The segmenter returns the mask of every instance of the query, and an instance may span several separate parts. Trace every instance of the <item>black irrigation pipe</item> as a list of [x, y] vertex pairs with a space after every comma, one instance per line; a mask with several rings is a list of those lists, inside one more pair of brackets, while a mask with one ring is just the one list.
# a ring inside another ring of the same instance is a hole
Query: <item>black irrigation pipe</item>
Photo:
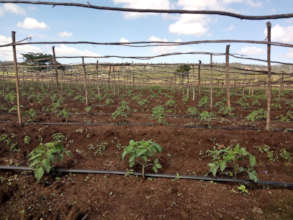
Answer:
[[[187, 128], [192, 129], [190, 128], [201, 129], [205, 129], [226, 130], [240, 130], [261, 131], [265, 131], [264, 129], [256, 127], [248, 126], [233, 127], [221, 126], [215, 126], [192, 124], [179, 126], [178, 124], [174, 124], [162, 125], [155, 123], [129, 123], [128, 121], [112, 122], [76, 122], [70, 121], [72, 122], [27, 122], [23, 124], [27, 126], [30, 125], [37, 125], [52, 126], [56, 125], [57, 126], [87, 126], [91, 127], [100, 126], [115, 126], [120, 127], [125, 126], [130, 127], [139, 126], [146, 127], [163, 126], [177, 128]], [[270, 130], [273, 132], [293, 132], [293, 128], [274, 128]], [[12, 121], [6, 121], [0, 120], [0, 123], [4, 124], [6, 123], [13, 124], [17, 122]]]
[[[155, 174], [148, 173], [144, 174], [145, 177], [154, 178], [178, 179], [198, 180], [201, 181], [210, 181], [224, 183], [232, 183], [248, 185], [255, 186], [262, 186], [276, 188], [280, 188], [293, 189], [293, 183], [280, 182], [268, 181], [261, 181], [253, 182], [249, 180], [241, 179], [223, 178], [219, 178], [203, 176], [189, 176], [185, 175], [163, 174]], [[143, 176], [142, 173], [136, 172], [119, 171], [101, 170], [76, 169], [68, 169], [58, 168], [54, 171], [61, 173], [82, 174], [99, 174], [108, 175], [106, 174], [125, 176], [129, 175], [138, 176]], [[32, 168], [26, 167], [20, 166], [22, 167], [14, 166], [0, 166], [0, 170], [17, 171], [28, 171], [32, 172], [33, 170]]]

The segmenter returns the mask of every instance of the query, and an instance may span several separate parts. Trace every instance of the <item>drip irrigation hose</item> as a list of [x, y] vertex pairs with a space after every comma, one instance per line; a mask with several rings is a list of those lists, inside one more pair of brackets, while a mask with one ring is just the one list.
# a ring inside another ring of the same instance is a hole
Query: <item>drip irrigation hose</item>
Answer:
[[[232, 183], [256, 186], [263, 186], [276, 188], [280, 188], [293, 189], [293, 183], [278, 182], [270, 181], [261, 181], [253, 182], [249, 180], [241, 179], [223, 178], [219, 178], [203, 176], [190, 176], [184, 175], [180, 176], [172, 174], [155, 174], [148, 173], [144, 174], [145, 177], [154, 178], [180, 179], [196, 180], [203, 181], [210, 181], [224, 183]], [[116, 175], [120, 175], [124, 176], [129, 175], [138, 176], [142, 176], [142, 173], [136, 172], [119, 171], [99, 170], [76, 169], [68, 169], [58, 168], [54, 171], [61, 173], [84, 174], [101, 174], [105, 175], [107, 174]], [[17, 171], [28, 171], [32, 172], [33, 170], [32, 168], [20, 166], [21, 167], [15, 166], [0, 166], [0, 170]]]
[[[126, 121], [114, 122], [93, 122], [95, 123], [89, 122], [76, 122], [70, 121], [72, 122], [29, 122], [24, 124], [27, 125], [36, 125], [55, 126], [53, 125], [60, 126], [116, 126], [120, 127], [125, 126], [131, 127], [138, 126], [148, 127], [159, 126], [163, 126], [156, 123], [130, 123]], [[170, 124], [166, 125], [162, 125], [167, 127], [180, 128], [189, 128], [202, 129], [206, 129], [231, 130], [238, 130], [259, 131], [266, 131], [262, 128], [261, 128], [249, 126], [229, 127], [225, 126], [215, 126], [201, 125], [193, 124], [189, 125], [187, 124], [185, 125]], [[293, 128], [273, 128], [269, 131], [274, 132], [293, 132]], [[16, 123], [13, 121], [5, 120], [0, 120], [0, 123], [8, 123], [12, 124]]]

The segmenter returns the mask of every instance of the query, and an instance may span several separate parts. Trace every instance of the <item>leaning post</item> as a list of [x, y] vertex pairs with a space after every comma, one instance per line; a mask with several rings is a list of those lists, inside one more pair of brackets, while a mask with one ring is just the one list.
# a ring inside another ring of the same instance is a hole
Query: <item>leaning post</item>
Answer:
[[20, 127], [22, 124], [22, 120], [20, 106], [20, 99], [19, 82], [18, 70], [17, 59], [16, 46], [16, 42], [15, 38], [16, 32], [14, 31], [12, 31], [12, 47], [13, 51], [14, 67], [16, 78], [16, 91], [17, 107], [18, 123]]

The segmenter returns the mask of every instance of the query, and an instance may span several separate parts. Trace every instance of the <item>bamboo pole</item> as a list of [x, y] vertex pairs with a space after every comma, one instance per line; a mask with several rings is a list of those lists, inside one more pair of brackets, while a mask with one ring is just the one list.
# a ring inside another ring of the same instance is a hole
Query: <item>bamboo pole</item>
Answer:
[[17, 107], [18, 123], [20, 127], [22, 124], [22, 120], [20, 106], [20, 99], [19, 82], [18, 70], [17, 59], [16, 47], [15, 43], [16, 41], [15, 37], [16, 33], [15, 31], [12, 31], [12, 42], [13, 46], [12, 47], [13, 51], [14, 67], [16, 78], [16, 91]]
[[268, 69], [267, 78], [267, 90], [266, 88], [267, 94], [267, 111], [266, 126], [266, 130], [270, 130], [271, 128], [271, 111], [272, 93], [271, 75], [271, 44], [270, 46], [271, 40], [271, 23], [269, 22], [267, 22], [267, 60]]
[[82, 64], [84, 75], [84, 89], [86, 102], [86, 106], [88, 106], [89, 102], [88, 104], [88, 96], [87, 81], [87, 75], [84, 59], [84, 57], [82, 57]]
[[57, 89], [59, 86], [58, 75], [58, 71], [56, 59], [55, 48], [55, 46], [52, 46], [53, 60], [52, 59], [53, 63], [53, 64], [55, 72], [56, 83]]
[[227, 104], [227, 108], [231, 109], [230, 93], [230, 74], [229, 57], [230, 45], [227, 45], [226, 48], [226, 83], [225, 81], [226, 85], [226, 94]]
[[210, 78], [211, 76], [210, 87], [210, 111], [214, 110], [213, 109], [213, 55], [210, 55], [210, 76], [211, 74]]

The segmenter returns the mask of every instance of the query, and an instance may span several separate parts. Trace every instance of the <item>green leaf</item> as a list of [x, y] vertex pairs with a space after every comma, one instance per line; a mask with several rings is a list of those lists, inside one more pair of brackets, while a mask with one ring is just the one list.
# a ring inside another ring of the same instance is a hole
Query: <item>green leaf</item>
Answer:
[[255, 182], [259, 181], [258, 180], [257, 174], [255, 170], [251, 171], [248, 172], [249, 178], [249, 179]]
[[208, 165], [210, 168], [210, 172], [212, 172], [213, 176], [216, 176], [216, 174], [218, 170], [219, 166], [214, 163], [209, 163]]
[[51, 169], [51, 167], [50, 163], [48, 159], [44, 159], [42, 162], [42, 165], [44, 169], [46, 172], [47, 173], [49, 173]]
[[256, 165], [256, 160], [255, 156], [251, 155], [249, 155], [249, 158], [250, 166], [253, 167]]
[[35, 178], [38, 180], [36, 181], [40, 181], [40, 180], [43, 176], [44, 175], [44, 171], [42, 167], [40, 167], [36, 169], [35, 168], [34, 172]]
[[226, 168], [227, 166], [226, 165], [226, 161], [220, 161], [220, 169], [222, 173]]

